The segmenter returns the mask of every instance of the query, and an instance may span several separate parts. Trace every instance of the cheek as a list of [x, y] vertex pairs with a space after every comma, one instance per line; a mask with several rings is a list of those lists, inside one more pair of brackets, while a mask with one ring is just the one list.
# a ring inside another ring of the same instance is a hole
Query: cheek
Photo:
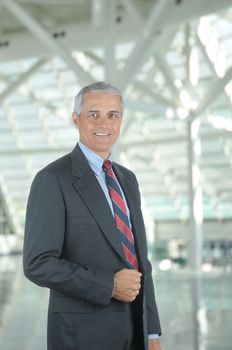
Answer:
[[116, 136], [119, 135], [121, 126], [119, 125], [120, 126], [115, 127], [114, 131]]
[[80, 133], [84, 133], [83, 134], [88, 132], [89, 126], [84, 123], [79, 123], [78, 128]]

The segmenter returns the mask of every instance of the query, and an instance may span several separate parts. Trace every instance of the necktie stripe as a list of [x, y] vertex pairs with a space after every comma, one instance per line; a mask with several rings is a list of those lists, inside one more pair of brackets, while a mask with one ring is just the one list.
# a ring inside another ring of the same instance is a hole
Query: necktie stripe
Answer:
[[129, 228], [130, 230], [130, 226], [128, 217], [127, 213], [125, 214], [119, 206], [113, 201], [112, 197], [111, 196], [113, 208], [114, 209], [114, 213], [118, 215], [121, 219]]
[[127, 227], [123, 221], [116, 215], [115, 216], [116, 224], [117, 226], [120, 230], [127, 238], [131, 243], [134, 243], [134, 241], [131, 230]]
[[122, 197], [120, 197], [116, 191], [110, 186], [109, 185], [109, 190], [111, 193], [111, 198], [114, 198], [114, 201], [121, 210], [127, 215], [127, 213], [125, 205], [123, 200]]
[[127, 258], [130, 263], [134, 268], [135, 266], [137, 270], [138, 268], [138, 263], [136, 258], [124, 244], [122, 242], [123, 250], [126, 256], [128, 256], [128, 258]]
[[118, 195], [118, 196], [122, 197], [121, 191], [119, 187], [118, 183], [115, 182], [115, 181], [110, 175], [106, 174], [107, 180], [107, 185], [114, 189], [114, 190]]
[[129, 267], [138, 270], [138, 263], [135, 250], [133, 234], [131, 230], [128, 216], [126, 206], [120, 187], [112, 169], [111, 161], [105, 161], [103, 164], [103, 168], [105, 172], [105, 176], [106, 182], [112, 202], [114, 212], [116, 228], [117, 228], [121, 242], [122, 248]]
[[135, 248], [133, 243], [128, 240], [122, 232], [118, 229], [119, 235], [120, 235], [121, 243], [123, 243], [128, 249], [128, 251], [129, 249], [131, 253], [136, 256]]

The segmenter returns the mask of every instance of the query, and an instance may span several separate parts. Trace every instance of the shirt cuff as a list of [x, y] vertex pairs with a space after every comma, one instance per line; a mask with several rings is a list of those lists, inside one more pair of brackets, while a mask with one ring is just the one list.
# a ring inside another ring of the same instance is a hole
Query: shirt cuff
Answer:
[[148, 339], [159, 339], [159, 335], [157, 334], [149, 334], [148, 337]]

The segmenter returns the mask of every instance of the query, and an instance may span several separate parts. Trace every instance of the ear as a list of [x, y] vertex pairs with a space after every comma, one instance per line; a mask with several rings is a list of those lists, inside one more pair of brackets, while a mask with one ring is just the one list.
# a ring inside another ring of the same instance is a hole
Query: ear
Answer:
[[76, 112], [73, 112], [72, 115], [72, 119], [76, 127], [79, 129], [79, 118]]

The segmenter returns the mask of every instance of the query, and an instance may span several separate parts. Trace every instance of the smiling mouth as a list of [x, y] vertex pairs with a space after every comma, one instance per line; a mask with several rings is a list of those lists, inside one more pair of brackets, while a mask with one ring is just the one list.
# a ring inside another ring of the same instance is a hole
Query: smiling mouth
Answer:
[[110, 133], [103, 132], [105, 133], [101, 132], [93, 132], [94, 135], [99, 136], [109, 136], [112, 134]]

